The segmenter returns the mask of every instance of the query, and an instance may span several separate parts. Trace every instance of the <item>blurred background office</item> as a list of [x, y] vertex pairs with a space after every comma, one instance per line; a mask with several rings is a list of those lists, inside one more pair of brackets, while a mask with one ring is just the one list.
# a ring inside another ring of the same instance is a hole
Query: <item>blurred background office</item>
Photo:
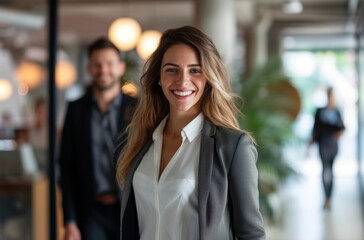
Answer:
[[[165, 29], [187, 25], [194, 25], [208, 34], [215, 42], [230, 72], [234, 89], [243, 99], [241, 109], [245, 116], [239, 120], [243, 128], [252, 132], [258, 143], [259, 158], [258, 165], [261, 209], [264, 215], [268, 239], [277, 240], [359, 240], [364, 239], [363, 219], [364, 157], [364, 0], [129, 0], [59, 0], [52, 2], [57, 4], [57, 25], [53, 26], [57, 34], [57, 56], [55, 78], [56, 90], [55, 95], [56, 133], [61, 131], [67, 101], [76, 99], [82, 94], [89, 79], [85, 70], [86, 58], [86, 47], [95, 37], [108, 36], [121, 49], [127, 64], [127, 71], [121, 80], [123, 91], [136, 97], [142, 66]], [[49, 38], [49, 0], [2, 0], [0, 8], [0, 239], [49, 239], [49, 231], [54, 227], [60, 240], [62, 236], [61, 196], [57, 190], [56, 204], [56, 227], [51, 224], [48, 206], [53, 206], [50, 197], [47, 145], [47, 129], [52, 119], [43, 118], [37, 120], [35, 108], [38, 99], [45, 99], [46, 111], [41, 110], [42, 114], [48, 110], [49, 88], [48, 76]], [[325, 89], [329, 86], [333, 87], [346, 130], [339, 142], [340, 148], [334, 167], [335, 179], [331, 209], [323, 210], [324, 195], [321, 182], [321, 168], [317, 146], [306, 147], [311, 134], [315, 109], [327, 103]], [[132, 36], [131, 42], [122, 42]]]

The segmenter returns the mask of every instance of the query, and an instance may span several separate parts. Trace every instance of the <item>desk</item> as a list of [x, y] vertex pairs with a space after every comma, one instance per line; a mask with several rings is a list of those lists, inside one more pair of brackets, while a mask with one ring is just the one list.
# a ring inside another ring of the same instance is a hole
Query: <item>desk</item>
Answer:
[[[12, 178], [0, 179], [0, 200], [4, 203], [0, 207], [3, 208], [0, 214], [0, 221], [2, 221], [3, 230], [5, 230], [6, 223], [14, 214], [23, 217], [22, 224], [29, 228], [29, 231], [23, 229], [14, 229], [18, 232], [14, 232], [13, 228], [12, 234], [22, 234], [21, 239], [38, 240], [48, 240], [48, 198], [49, 200], [48, 191], [48, 178], [41, 176], [32, 178]], [[12, 206], [22, 210], [20, 211], [12, 211]]]

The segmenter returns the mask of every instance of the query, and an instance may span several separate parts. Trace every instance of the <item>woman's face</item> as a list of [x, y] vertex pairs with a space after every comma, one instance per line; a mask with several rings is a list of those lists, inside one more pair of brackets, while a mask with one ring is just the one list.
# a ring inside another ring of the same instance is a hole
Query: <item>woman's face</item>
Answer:
[[181, 113], [198, 114], [200, 111], [200, 100], [205, 88], [206, 83], [206, 79], [202, 73], [201, 66], [197, 52], [191, 47], [185, 44], [178, 44], [170, 47], [165, 53], [162, 61], [160, 83], [164, 94], [168, 101], [170, 106], [170, 110], [172, 114], [177, 113], [177, 114]]

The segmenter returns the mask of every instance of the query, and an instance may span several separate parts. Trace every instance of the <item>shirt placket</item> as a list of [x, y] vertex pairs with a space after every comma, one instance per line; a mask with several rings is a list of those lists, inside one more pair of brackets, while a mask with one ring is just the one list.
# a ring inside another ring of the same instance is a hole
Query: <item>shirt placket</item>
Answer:
[[160, 165], [161, 154], [163, 139], [159, 139], [158, 144], [159, 144], [155, 149], [154, 155], [155, 167], [155, 171], [156, 201], [157, 217], [157, 221], [156, 225], [157, 225], [156, 239], [160, 240], [161, 238], [161, 206], [163, 207], [161, 196], [164, 194], [161, 194], [161, 190], [163, 187], [164, 182], [170, 180], [166, 177], [168, 176], [168, 171], [172, 170], [175, 159], [179, 157], [181, 151], [182, 151], [183, 147], [186, 137], [184, 133], [182, 135], [182, 142], [176, 152], [173, 156], [170, 161], [165, 168], [159, 179], [159, 182], [158, 180]]

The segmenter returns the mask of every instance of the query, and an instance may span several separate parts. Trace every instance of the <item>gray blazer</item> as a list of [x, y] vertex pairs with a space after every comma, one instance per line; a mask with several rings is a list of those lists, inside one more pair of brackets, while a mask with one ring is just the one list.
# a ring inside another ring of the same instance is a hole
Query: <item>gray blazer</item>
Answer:
[[[265, 239], [265, 235], [262, 216], [259, 210], [258, 175], [256, 166], [257, 152], [254, 144], [247, 134], [233, 130], [219, 127], [209, 122], [205, 121], [202, 131], [200, 155], [198, 183], [198, 202], [199, 224], [199, 239], [204, 240], [212, 240], [225, 213], [227, 210], [231, 220], [230, 235], [229, 239], [260, 240]], [[128, 240], [139, 240], [139, 232], [135, 198], [132, 183], [134, 173], [146, 152], [152, 143], [151, 139], [143, 148], [135, 158], [124, 183], [124, 189], [121, 208], [121, 239]]]

